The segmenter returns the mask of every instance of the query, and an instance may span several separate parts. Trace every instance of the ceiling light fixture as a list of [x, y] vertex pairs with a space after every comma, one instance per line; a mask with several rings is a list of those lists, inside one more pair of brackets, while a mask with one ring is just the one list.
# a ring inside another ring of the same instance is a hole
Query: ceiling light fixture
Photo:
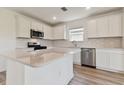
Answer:
[[56, 18], [57, 17], [53, 16], [53, 20], [56, 20]]
[[90, 10], [92, 8], [90, 7], [86, 7], [86, 10]]

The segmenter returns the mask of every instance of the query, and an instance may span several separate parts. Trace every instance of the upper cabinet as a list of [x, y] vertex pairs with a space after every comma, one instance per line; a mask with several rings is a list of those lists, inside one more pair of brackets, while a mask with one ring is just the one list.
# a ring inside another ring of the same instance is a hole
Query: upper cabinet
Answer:
[[18, 15], [16, 17], [16, 26], [17, 24], [16, 29], [17, 27], [16, 31], [17, 29], [16, 37], [30, 38], [30, 21], [27, 17]]
[[108, 16], [109, 28], [109, 35], [114, 36], [122, 36], [122, 14], [114, 14], [116, 15], [112, 15]]
[[35, 20], [33, 20], [25, 16], [20, 15], [16, 15], [16, 21], [17, 27], [16, 25], [17, 30], [17, 34], [16, 37], [26, 38], [30, 38], [30, 30], [33, 29], [37, 31], [41, 31], [42, 33], [43, 29], [42, 23], [39, 22]]
[[53, 29], [53, 39], [66, 39], [66, 26], [64, 25], [56, 25], [58, 26], [54, 26]]
[[108, 17], [104, 16], [106, 17], [103, 17], [96, 19], [96, 24], [97, 30], [96, 28], [97, 32], [97, 37], [107, 37], [108, 35], [109, 30], [108, 32], [109, 28], [108, 30], [109, 27], [107, 26], [109, 26], [108, 21]]
[[87, 22], [88, 37], [89, 38], [104, 37], [121, 37], [122, 35], [122, 31], [121, 26], [122, 28], [122, 22], [121, 21], [122, 17], [121, 13], [117, 13], [119, 14], [113, 14], [100, 17], [92, 19]]
[[88, 28], [87, 26], [88, 33], [88, 37], [96, 37], [97, 35], [96, 24], [96, 20], [94, 19], [90, 20], [89, 20], [87, 24]]
[[43, 29], [44, 35], [44, 39], [48, 39], [52, 40], [53, 39], [52, 28], [52, 27], [46, 24], [43, 24]]
[[38, 31], [42, 31], [41, 32], [43, 31], [43, 27], [42, 23], [38, 22], [39, 21], [32, 20], [31, 23], [31, 29]]

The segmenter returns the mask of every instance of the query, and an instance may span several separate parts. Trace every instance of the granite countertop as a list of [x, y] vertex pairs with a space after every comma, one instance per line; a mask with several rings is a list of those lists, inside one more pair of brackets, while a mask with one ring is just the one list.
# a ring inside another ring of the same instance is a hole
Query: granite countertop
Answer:
[[41, 65], [47, 64], [55, 60], [57, 60], [61, 58], [66, 57], [64, 56], [68, 54], [72, 54], [75, 53], [71, 50], [66, 51], [68, 50], [66, 50], [64, 51], [60, 49], [56, 50], [58, 49], [47, 49], [36, 51], [32, 51], [26, 50], [28, 51], [20, 49], [16, 49], [16, 50], [11, 51], [0, 54], [0, 56], [2, 56], [6, 59], [13, 60], [17, 62], [21, 62], [19, 63], [25, 64], [29, 66], [36, 67], [43, 66]]

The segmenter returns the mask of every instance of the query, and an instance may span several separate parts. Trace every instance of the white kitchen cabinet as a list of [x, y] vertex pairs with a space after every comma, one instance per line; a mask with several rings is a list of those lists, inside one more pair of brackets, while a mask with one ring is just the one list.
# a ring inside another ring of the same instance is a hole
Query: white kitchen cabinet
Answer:
[[109, 52], [98, 50], [96, 50], [96, 67], [102, 68], [106, 68], [104, 69], [109, 68], [110, 63], [109, 60]]
[[110, 56], [110, 69], [121, 71], [124, 71], [124, 54], [116, 53], [111, 53]]
[[122, 14], [120, 13], [118, 14], [116, 14], [108, 16], [109, 28], [109, 35], [114, 37], [115, 36], [122, 36], [122, 23], [121, 25], [122, 21], [121, 23], [122, 19]]
[[17, 31], [17, 37], [19, 37], [30, 38], [30, 24], [31, 24], [29, 19], [27, 17], [23, 16], [21, 16], [17, 15], [16, 17], [16, 21], [17, 27], [16, 25]]
[[96, 20], [94, 19], [90, 20], [87, 22], [88, 26], [87, 24], [88, 28], [88, 30], [87, 28], [88, 32], [88, 37], [97, 37], [96, 22]]
[[74, 64], [81, 65], [81, 52], [79, 51], [77, 52], [75, 52], [73, 56], [73, 58]]
[[41, 32], [43, 31], [43, 27], [42, 23], [38, 22], [39, 21], [32, 20], [31, 25], [31, 29], [38, 31], [42, 31]]
[[112, 50], [111, 49], [109, 50], [104, 49], [100, 50], [102, 49], [97, 49], [96, 52], [96, 67], [100, 69], [111, 71], [118, 72], [124, 72], [124, 53], [121, 52], [124, 50], [116, 50], [118, 49]]
[[66, 39], [66, 26], [64, 25], [60, 25], [53, 27], [53, 39]]
[[53, 38], [53, 34], [52, 27], [48, 25], [44, 24], [43, 26], [44, 38], [44, 39], [48, 39], [52, 40]]
[[100, 37], [98, 38], [103, 37], [121, 37], [122, 35], [122, 17], [121, 13], [116, 14], [118, 13], [114, 14], [104, 15], [105, 16], [95, 18], [88, 20], [87, 25], [88, 34], [88, 38], [96, 38]]
[[106, 15], [105, 17], [103, 17], [97, 18], [96, 22], [97, 28], [98, 37], [107, 37], [108, 35], [108, 31], [109, 33], [108, 29], [109, 31], [108, 27], [109, 29], [108, 18]]

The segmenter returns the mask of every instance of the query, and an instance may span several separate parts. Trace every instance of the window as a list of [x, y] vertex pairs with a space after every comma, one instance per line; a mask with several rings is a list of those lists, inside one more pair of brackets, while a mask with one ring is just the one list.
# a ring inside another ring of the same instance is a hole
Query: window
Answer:
[[83, 41], [84, 39], [84, 28], [77, 28], [75, 29], [70, 29], [69, 32], [69, 41]]

